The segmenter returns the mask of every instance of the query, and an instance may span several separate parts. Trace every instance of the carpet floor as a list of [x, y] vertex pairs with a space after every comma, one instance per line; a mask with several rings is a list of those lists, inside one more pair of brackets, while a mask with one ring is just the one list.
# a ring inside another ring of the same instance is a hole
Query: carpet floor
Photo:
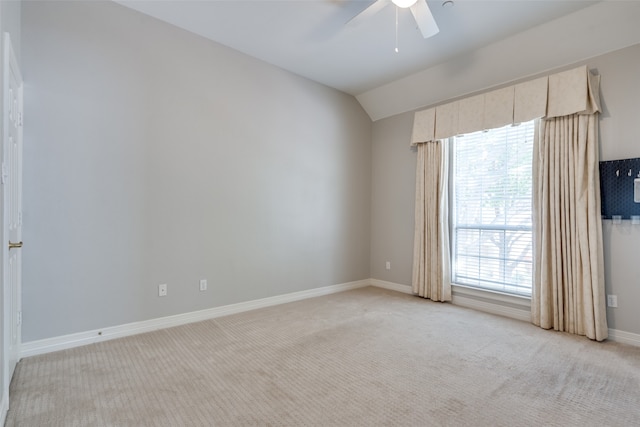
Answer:
[[640, 348], [612, 342], [597, 343], [581, 337], [539, 329], [530, 324], [376, 288], [363, 288], [96, 344], [24, 359], [18, 365], [10, 389], [10, 407], [5, 426], [582, 426], [640, 426]]

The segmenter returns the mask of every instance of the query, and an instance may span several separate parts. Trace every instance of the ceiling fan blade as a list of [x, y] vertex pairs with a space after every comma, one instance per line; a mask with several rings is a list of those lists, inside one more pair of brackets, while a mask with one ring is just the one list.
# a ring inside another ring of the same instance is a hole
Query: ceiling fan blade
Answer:
[[420, 30], [422, 34], [425, 39], [433, 36], [439, 32], [439, 29], [431, 12], [427, 4], [426, 0], [418, 0], [410, 9]]
[[365, 9], [357, 15], [350, 19], [346, 24], [351, 26], [352, 25], [357, 25], [378, 13], [386, 6], [389, 4], [388, 0], [376, 0]]

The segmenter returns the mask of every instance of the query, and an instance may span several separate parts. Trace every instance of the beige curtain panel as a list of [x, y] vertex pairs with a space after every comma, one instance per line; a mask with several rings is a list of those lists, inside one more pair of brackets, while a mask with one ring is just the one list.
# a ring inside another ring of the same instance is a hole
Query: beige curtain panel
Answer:
[[[534, 144], [534, 217], [535, 261], [532, 300], [532, 322], [543, 328], [569, 332], [601, 341], [608, 337], [606, 315], [600, 198], [598, 146], [598, 115], [599, 107], [595, 95], [598, 91], [598, 79], [593, 76], [585, 87], [589, 90], [584, 96], [590, 101], [585, 113], [578, 113], [541, 120]], [[556, 106], [559, 114], [582, 107], [568, 103], [565, 97]], [[556, 83], [561, 87], [572, 87], [560, 79]]]
[[416, 112], [411, 143], [418, 146], [413, 284], [413, 291], [422, 296], [440, 301], [450, 299], [449, 272], [448, 214], [444, 195], [448, 174], [443, 172], [443, 159], [448, 157], [443, 149], [445, 139], [453, 136], [541, 118], [534, 146], [534, 280], [532, 292], [532, 321], [543, 328], [561, 330], [599, 340], [606, 339], [607, 333], [598, 165], [598, 149], [599, 77], [591, 76], [585, 65], [574, 69]]
[[437, 301], [451, 301], [448, 208], [448, 150], [446, 141], [433, 141], [417, 145], [416, 191], [413, 272], [412, 283], [413, 292], [422, 297]]

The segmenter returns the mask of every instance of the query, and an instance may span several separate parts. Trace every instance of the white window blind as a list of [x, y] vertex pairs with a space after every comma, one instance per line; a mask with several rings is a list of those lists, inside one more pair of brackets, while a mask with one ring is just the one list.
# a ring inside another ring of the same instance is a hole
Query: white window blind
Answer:
[[452, 208], [453, 238], [453, 279], [454, 283], [515, 294], [530, 295], [532, 279], [532, 161], [534, 122], [530, 121], [517, 126], [509, 126], [455, 137], [453, 147], [453, 204]]

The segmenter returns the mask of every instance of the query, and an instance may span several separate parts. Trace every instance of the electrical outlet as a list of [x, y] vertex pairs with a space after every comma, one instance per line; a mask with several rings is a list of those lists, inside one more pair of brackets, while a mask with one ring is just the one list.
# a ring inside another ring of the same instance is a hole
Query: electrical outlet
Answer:
[[167, 295], [167, 284], [162, 284], [158, 285], [158, 296], [163, 297]]
[[201, 279], [199, 283], [199, 287], [200, 291], [206, 291], [207, 289], [207, 280], [205, 279]]
[[391, 269], [391, 265], [390, 261], [386, 261], [386, 270], [390, 270]]
[[608, 307], [617, 308], [618, 306], [617, 295], [607, 295], [607, 305]]

